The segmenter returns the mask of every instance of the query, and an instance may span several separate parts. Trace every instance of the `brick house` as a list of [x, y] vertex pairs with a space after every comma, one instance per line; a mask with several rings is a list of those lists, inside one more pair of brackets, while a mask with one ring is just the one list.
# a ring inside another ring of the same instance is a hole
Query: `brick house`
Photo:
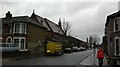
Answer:
[[11, 44], [10, 47], [14, 47], [12, 48], [17, 47], [18, 49], [18, 51], [29, 51], [33, 53], [40, 53], [38, 52], [40, 48], [42, 49], [41, 53], [44, 53], [44, 49], [43, 51], [44, 46], [43, 46], [39, 48], [38, 47], [38, 46], [46, 44], [44, 43], [46, 40], [46, 29], [48, 29], [44, 26], [35, 21], [31, 18], [27, 16], [22, 16], [12, 17], [12, 15], [8, 10], [8, 13], [6, 13], [6, 17], [5, 18], [1, 18], [2, 20], [2, 43], [7, 43]]
[[43, 26], [47, 27], [47, 41], [56, 41], [61, 43], [65, 45], [71, 46], [71, 44], [77, 45], [78, 47], [83, 46], [85, 46], [85, 42], [84, 42], [80, 40], [70, 36], [66, 36], [64, 35], [64, 31], [62, 30], [61, 23], [61, 19], [59, 19], [58, 24], [56, 24], [48, 19], [46, 18], [41, 17], [37, 15], [34, 13], [31, 15], [31, 18], [38, 22], [38, 23], [43, 25]]
[[12, 17], [12, 14], [10, 12], [6, 13], [6, 17], [5, 18], [1, 18], [2, 20], [2, 43], [6, 43], [13, 44], [11, 45], [18, 48], [18, 51], [31, 51], [29, 52], [37, 54], [41, 52], [42, 53], [46, 52], [45, 51], [45, 48], [47, 41], [55, 41], [59, 42], [63, 44], [66, 44], [68, 41], [71, 45], [73, 43], [79, 46], [83, 44], [84, 44], [84, 42], [73, 37], [70, 38], [75, 40], [74, 42], [69, 39], [67, 41], [67, 37], [63, 35], [65, 34], [64, 33], [61, 26], [61, 22], [60, 18], [58, 24], [56, 24], [48, 19], [46, 18], [40, 17], [38, 14], [37, 16], [33, 10], [32, 16], [31, 14], [31, 17], [26, 16], [22, 16]]
[[58, 24], [56, 24], [48, 19], [46, 18], [40, 17], [40, 16], [35, 14], [34, 12], [31, 16], [31, 18], [38, 22], [40, 24], [41, 24], [47, 28], [47, 34], [46, 32], [47, 36], [47, 41], [57, 41], [63, 43], [63, 42], [65, 38], [64, 37], [64, 33], [61, 27], [61, 21], [59, 20]]
[[107, 18], [105, 26], [105, 36], [103, 38], [103, 47], [105, 52], [108, 56], [113, 58], [114, 61], [115, 59], [118, 61], [115, 61], [115, 64], [119, 64], [120, 60], [119, 62], [117, 59], [120, 59], [120, 10], [117, 12], [107, 16]]

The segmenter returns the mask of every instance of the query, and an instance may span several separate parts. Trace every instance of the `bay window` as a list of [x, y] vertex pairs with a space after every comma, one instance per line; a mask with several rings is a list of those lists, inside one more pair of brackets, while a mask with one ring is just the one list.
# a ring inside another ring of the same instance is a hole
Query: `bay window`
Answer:
[[20, 50], [24, 50], [25, 48], [26, 42], [26, 38], [24, 37], [14, 37], [14, 43], [15, 47], [19, 47]]

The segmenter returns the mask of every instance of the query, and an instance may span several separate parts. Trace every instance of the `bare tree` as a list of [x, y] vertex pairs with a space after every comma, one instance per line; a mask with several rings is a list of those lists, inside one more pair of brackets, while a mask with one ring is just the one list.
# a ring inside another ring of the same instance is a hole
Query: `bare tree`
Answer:
[[100, 39], [97, 35], [93, 35], [91, 36], [90, 36], [92, 43], [99, 44], [100, 43]]
[[64, 32], [65, 37], [66, 36], [71, 35], [71, 24], [69, 22], [65, 21], [65, 18], [63, 21], [62, 28]]

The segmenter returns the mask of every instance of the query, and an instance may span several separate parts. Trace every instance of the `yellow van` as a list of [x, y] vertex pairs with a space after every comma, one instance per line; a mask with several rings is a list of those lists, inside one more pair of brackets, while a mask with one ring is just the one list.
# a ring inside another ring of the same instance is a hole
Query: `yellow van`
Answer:
[[46, 47], [46, 51], [47, 55], [52, 54], [63, 55], [63, 53], [62, 44], [57, 42], [48, 42]]

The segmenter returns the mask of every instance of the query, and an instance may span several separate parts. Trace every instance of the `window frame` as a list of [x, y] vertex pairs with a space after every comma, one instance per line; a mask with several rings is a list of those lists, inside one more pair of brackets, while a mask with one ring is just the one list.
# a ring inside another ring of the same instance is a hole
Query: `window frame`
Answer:
[[119, 54], [118, 55], [120, 55], [120, 37], [115, 37], [114, 44], [115, 48], [114, 46], [115, 50], [114, 56], [115, 55], [117, 55], [117, 50], [116, 48], [117, 46], [116, 45], [116, 41], [118, 38], [119, 42]]
[[8, 24], [8, 33], [11, 33], [9, 34], [13, 33], [13, 25], [12, 24]]
[[[18, 46], [20, 51], [26, 51], [27, 50], [26, 47], [26, 37], [13, 37], [13, 44], [15, 40], [15, 39], [19, 39], [19, 45]], [[21, 46], [21, 40], [24, 39], [24, 48], [22, 50], [21, 48], [20, 44]]]
[[[120, 31], [120, 26], [119, 28], [120, 24], [118, 21], [119, 19], [120, 21], [120, 18], [115, 18], [114, 21], [114, 32], [116, 32]], [[116, 22], [118, 25], [118, 30], [116, 30]]]
[[[27, 29], [26, 31], [27, 27], [27, 24], [25, 23], [14, 23], [14, 32], [12, 33], [17, 33], [26, 34], [26, 33]], [[19, 24], [20, 25], [19, 30], [19, 32], [16, 32], [16, 24]], [[23, 27], [22, 27], [24, 24], [24, 32], [22, 31]]]

